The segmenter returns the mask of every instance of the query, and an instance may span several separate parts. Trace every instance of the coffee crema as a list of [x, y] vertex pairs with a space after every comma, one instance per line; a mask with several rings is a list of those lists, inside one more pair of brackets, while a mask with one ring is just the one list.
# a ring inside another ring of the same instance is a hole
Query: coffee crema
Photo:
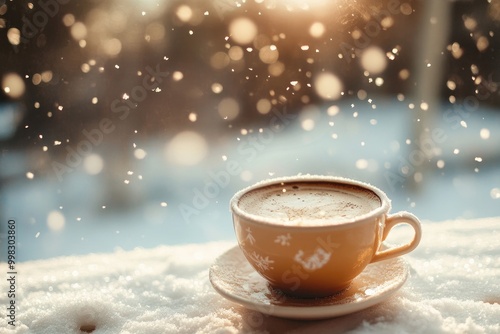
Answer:
[[249, 191], [240, 198], [238, 205], [244, 212], [270, 219], [278, 224], [302, 226], [322, 226], [342, 223], [368, 213], [380, 207], [382, 200], [372, 191], [352, 185], [323, 182], [291, 182], [271, 185]]

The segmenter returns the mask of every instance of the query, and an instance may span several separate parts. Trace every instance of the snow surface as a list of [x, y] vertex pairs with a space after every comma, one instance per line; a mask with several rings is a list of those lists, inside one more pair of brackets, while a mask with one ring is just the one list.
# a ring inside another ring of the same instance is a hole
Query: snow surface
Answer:
[[[416, 250], [405, 256], [411, 267], [411, 276], [402, 289], [385, 302], [363, 311], [342, 317], [319, 321], [296, 321], [277, 318], [250, 311], [226, 300], [213, 290], [208, 279], [208, 269], [217, 256], [233, 246], [234, 242], [225, 241], [141, 249], [103, 254], [95, 254], [31, 261], [18, 264], [17, 325], [12, 329], [4, 315], [0, 320], [0, 333], [81, 333], [80, 328], [96, 334], [111, 333], [238, 333], [244, 332], [265, 333], [337, 333], [341, 332], [364, 333], [500, 333], [500, 218], [446, 221], [441, 223], [423, 222], [423, 240]], [[393, 243], [404, 242], [407, 230], [398, 226], [389, 239]], [[7, 300], [6, 293], [1, 293], [0, 301], [3, 310]], [[1, 280], [1, 290], [6, 292], [6, 280]]]

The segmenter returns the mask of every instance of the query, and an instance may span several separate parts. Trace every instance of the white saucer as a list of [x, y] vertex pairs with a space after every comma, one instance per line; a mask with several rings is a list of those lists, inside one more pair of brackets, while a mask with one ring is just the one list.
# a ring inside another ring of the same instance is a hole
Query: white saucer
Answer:
[[405, 260], [400, 257], [375, 263], [368, 265], [362, 273], [354, 279], [350, 287], [346, 290], [334, 296], [312, 299], [303, 299], [290, 297], [276, 291], [248, 263], [239, 247], [235, 246], [217, 258], [209, 272], [209, 280], [216, 291], [229, 300], [261, 313], [279, 317], [299, 319], [321, 319], [334, 317], [356, 312], [382, 302], [398, 290], [404, 283], [408, 276], [408, 266]]

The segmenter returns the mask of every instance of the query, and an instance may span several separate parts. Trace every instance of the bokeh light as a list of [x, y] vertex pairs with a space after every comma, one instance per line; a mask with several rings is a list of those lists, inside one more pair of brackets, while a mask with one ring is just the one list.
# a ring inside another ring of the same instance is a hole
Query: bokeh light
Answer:
[[9, 41], [12, 45], [19, 45], [21, 40], [21, 33], [19, 29], [15, 28], [9, 28], [7, 32], [7, 37]]
[[314, 87], [318, 95], [322, 98], [328, 100], [336, 100], [340, 98], [342, 92], [343, 86], [342, 81], [335, 75], [331, 73], [325, 72], [317, 75], [314, 81]]
[[239, 114], [240, 112], [240, 107], [238, 102], [233, 98], [228, 97], [221, 100], [218, 105], [218, 112], [221, 117], [225, 120], [232, 120], [236, 118]]
[[361, 58], [361, 64], [363, 68], [367, 71], [372, 74], [377, 74], [381, 73], [386, 69], [387, 65], [387, 58], [384, 52], [380, 47], [372, 46], [363, 51]]
[[99, 174], [102, 170], [104, 166], [104, 161], [100, 155], [96, 154], [92, 154], [84, 158], [83, 165], [83, 166], [86, 172], [91, 175], [95, 175]]
[[52, 210], [54, 211], [50, 211], [47, 217], [47, 225], [49, 229], [55, 232], [61, 231], [65, 227], [66, 219], [65, 221], [65, 217], [60, 211]]
[[241, 18], [237, 18], [232, 21], [229, 26], [229, 33], [231, 37], [236, 43], [243, 44], [248, 44], [252, 42], [258, 33], [258, 29], [256, 24], [251, 20], [247, 18], [243, 17]]
[[15, 73], [8, 73], [3, 77], [2, 82], [2, 89], [9, 97], [13, 98], [17, 98], [22, 97], [25, 91], [25, 85], [24, 81], [19, 74]]
[[312, 24], [309, 29], [309, 33], [312, 37], [317, 38], [322, 37], [325, 32], [326, 29], [323, 23], [319, 22], [316, 22]]
[[191, 166], [198, 164], [205, 158], [208, 153], [208, 144], [205, 138], [198, 133], [193, 131], [187, 130], [188, 131], [183, 131], [174, 136], [166, 145], [166, 157], [168, 161], [176, 165]]
[[277, 61], [279, 57], [279, 53], [275, 45], [269, 45], [265, 46], [259, 50], [259, 57], [262, 62], [266, 64], [272, 64], [276, 62]]

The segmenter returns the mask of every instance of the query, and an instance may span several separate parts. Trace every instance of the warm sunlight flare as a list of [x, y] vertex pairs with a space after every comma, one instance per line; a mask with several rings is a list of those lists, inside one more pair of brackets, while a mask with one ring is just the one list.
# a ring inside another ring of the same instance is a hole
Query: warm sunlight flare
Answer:
[[305, 10], [318, 9], [323, 7], [328, 6], [337, 1], [325, 0], [255, 0], [259, 3], [264, 3], [268, 7], [276, 8], [283, 7], [290, 11], [299, 10]]

